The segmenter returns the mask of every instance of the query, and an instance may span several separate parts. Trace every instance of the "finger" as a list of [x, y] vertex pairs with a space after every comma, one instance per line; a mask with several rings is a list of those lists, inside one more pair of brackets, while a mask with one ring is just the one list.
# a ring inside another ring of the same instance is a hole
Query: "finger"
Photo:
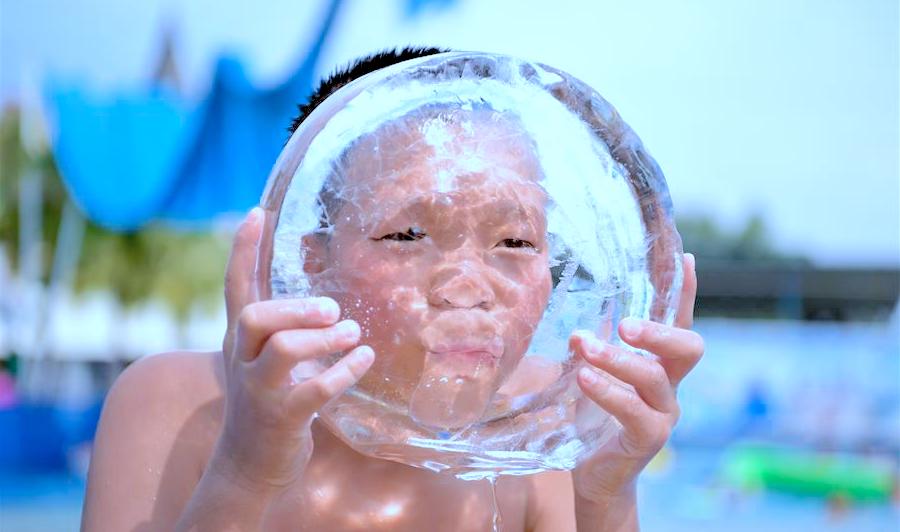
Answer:
[[589, 363], [625, 383], [633, 387], [638, 394], [651, 408], [664, 413], [673, 413], [678, 409], [673, 387], [665, 370], [657, 361], [640, 355], [623, 348], [610, 345], [596, 339], [593, 335], [580, 333], [573, 336], [572, 342], [575, 350]]
[[673, 386], [677, 386], [680, 382], [696, 365], [702, 357], [705, 347], [702, 337], [694, 331], [665, 325], [654, 322], [632, 318], [624, 318], [619, 325], [619, 336], [627, 343], [636, 348], [645, 350], [657, 355]]
[[679, 305], [674, 323], [676, 327], [687, 329], [691, 328], [693, 324], [693, 318], [697, 289], [697, 281], [695, 255], [686, 252], [683, 256], [683, 283], [679, 301]]
[[308, 419], [330, 400], [340, 395], [358, 381], [371, 366], [374, 359], [374, 351], [368, 346], [359, 346], [328, 369], [319, 375], [296, 385], [286, 398], [285, 402], [286, 412], [297, 421]]
[[250, 361], [256, 357], [270, 336], [281, 330], [296, 329], [317, 329], [333, 325], [339, 318], [340, 309], [333, 299], [325, 297], [263, 301], [248, 304], [239, 312], [236, 328], [236, 351], [241, 360]]
[[225, 294], [228, 329], [232, 330], [236, 325], [237, 317], [243, 307], [256, 300], [256, 266], [258, 247], [262, 224], [262, 211], [261, 207], [254, 207], [239, 227], [235, 235], [232, 248], [225, 275]]
[[345, 320], [330, 327], [319, 329], [300, 329], [279, 331], [272, 335], [265, 344], [258, 358], [252, 364], [248, 371], [249, 376], [270, 387], [282, 386], [289, 378], [291, 369], [300, 362], [342, 352], [356, 346], [360, 338], [360, 329], [358, 324], [351, 320]]
[[623, 387], [614, 385], [607, 377], [596, 370], [585, 367], [578, 372], [578, 383], [584, 394], [604, 410], [613, 416], [622, 424], [623, 430], [622, 444], [626, 451], [637, 455], [644, 454], [645, 450], [655, 450], [661, 447], [668, 438], [671, 429], [667, 416], [654, 410], [635, 393]]

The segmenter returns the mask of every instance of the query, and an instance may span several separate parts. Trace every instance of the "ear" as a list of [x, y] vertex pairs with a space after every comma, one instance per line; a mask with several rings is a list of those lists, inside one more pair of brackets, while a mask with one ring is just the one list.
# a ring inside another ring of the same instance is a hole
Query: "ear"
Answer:
[[320, 273], [326, 269], [327, 248], [327, 243], [328, 235], [314, 232], [306, 234], [302, 238], [302, 245], [306, 252], [303, 267], [304, 274], [316, 274]]

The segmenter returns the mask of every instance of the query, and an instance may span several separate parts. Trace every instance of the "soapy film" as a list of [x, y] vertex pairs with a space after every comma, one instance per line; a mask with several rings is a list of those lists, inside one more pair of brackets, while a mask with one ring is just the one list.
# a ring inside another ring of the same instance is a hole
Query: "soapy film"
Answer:
[[[354, 388], [319, 412], [324, 423], [349, 445], [362, 453], [470, 478], [568, 468], [605, 442], [615, 428], [614, 419], [580, 394], [574, 376], [583, 363], [568, 351], [568, 338], [575, 329], [587, 329], [616, 344], [616, 323], [627, 315], [671, 323], [681, 282], [680, 240], [672, 222], [670, 201], [662, 173], [615, 111], [589, 87], [558, 70], [504, 56], [450, 52], [407, 62], [365, 76], [331, 95], [298, 129], [279, 158], [263, 199], [267, 217], [260, 262], [263, 292], [276, 299], [324, 295], [339, 301], [343, 317], [359, 322], [363, 341], [377, 353], [373, 367]], [[317, 374], [341, 355], [297, 366], [295, 379]]]

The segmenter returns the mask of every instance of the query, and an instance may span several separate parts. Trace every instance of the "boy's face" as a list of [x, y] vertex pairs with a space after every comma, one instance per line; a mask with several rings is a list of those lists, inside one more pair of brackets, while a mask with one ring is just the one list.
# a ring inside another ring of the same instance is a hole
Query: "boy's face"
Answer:
[[551, 289], [546, 236], [545, 195], [538, 183], [541, 171], [524, 135], [509, 124], [471, 116], [459, 122], [440, 119], [406, 120], [384, 128], [358, 143], [345, 159], [339, 209], [333, 220], [333, 231], [324, 246], [323, 272], [311, 276], [318, 292], [333, 296], [349, 316], [361, 323], [364, 341], [377, 352], [374, 366], [358, 386], [369, 394], [402, 405], [409, 405], [410, 415], [423, 424], [443, 428], [461, 428], [482, 417], [494, 393], [523, 357], [547, 304]]

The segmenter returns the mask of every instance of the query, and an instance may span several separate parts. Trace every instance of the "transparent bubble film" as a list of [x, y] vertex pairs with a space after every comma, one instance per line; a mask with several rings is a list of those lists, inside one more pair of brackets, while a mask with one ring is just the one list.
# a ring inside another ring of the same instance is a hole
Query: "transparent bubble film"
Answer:
[[[319, 419], [352, 448], [364, 454], [470, 478], [571, 469], [614, 434], [618, 422], [581, 393], [574, 376], [586, 362], [568, 349], [572, 331], [589, 330], [608, 343], [621, 345], [615, 326], [627, 315], [671, 324], [681, 285], [681, 240], [673, 224], [670, 197], [661, 171], [617, 112], [590, 87], [559, 70], [506, 56], [453, 52], [407, 61], [361, 77], [330, 95], [299, 127], [278, 159], [264, 194], [265, 225], [259, 260], [260, 292], [267, 298], [331, 297], [339, 303], [343, 319], [355, 319], [363, 330], [361, 343], [373, 347], [376, 362], [359, 383], [319, 412]], [[345, 354], [299, 364], [292, 374], [298, 382], [321, 372]]]

